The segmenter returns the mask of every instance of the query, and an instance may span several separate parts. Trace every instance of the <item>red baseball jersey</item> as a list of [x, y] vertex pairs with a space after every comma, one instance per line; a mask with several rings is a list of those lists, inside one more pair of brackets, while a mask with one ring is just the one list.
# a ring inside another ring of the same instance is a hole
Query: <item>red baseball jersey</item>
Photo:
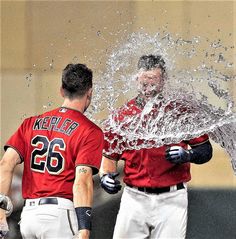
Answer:
[[103, 145], [104, 141], [103, 134], [100, 128], [93, 123], [79, 111], [63, 107], [61, 107], [38, 116], [31, 117], [26, 119], [8, 141], [4, 147], [5, 151], [9, 147], [14, 148], [19, 154], [21, 159], [24, 163], [24, 167], [22, 183], [22, 193], [24, 199], [33, 198], [54, 196], [73, 199], [72, 189], [75, 176], [75, 167], [79, 165], [90, 166], [93, 170], [93, 174], [98, 173], [101, 161]]
[[[190, 168], [190, 163], [178, 164], [173, 164], [166, 160], [165, 156], [165, 152], [166, 148], [175, 145], [181, 146], [186, 149], [188, 148], [188, 145], [195, 146], [203, 143], [209, 140], [207, 135], [203, 135], [197, 138], [192, 139], [188, 141], [183, 141], [178, 144], [165, 145], [157, 148], [152, 148], [136, 150], [124, 150], [121, 154], [115, 153], [110, 154], [111, 149], [118, 148], [125, 148], [125, 140], [121, 141], [122, 137], [118, 135], [116, 135], [110, 131], [105, 133], [104, 156], [111, 159], [120, 160], [120, 159], [125, 160], [124, 171], [124, 181], [126, 184], [138, 187], [164, 187], [174, 185], [181, 182], [186, 182], [191, 179]], [[127, 103], [126, 107], [122, 108], [119, 112], [117, 119], [122, 120], [128, 115], [132, 115], [133, 112], [140, 113], [141, 111], [136, 102], [136, 98]], [[119, 140], [110, 140], [115, 138]]]

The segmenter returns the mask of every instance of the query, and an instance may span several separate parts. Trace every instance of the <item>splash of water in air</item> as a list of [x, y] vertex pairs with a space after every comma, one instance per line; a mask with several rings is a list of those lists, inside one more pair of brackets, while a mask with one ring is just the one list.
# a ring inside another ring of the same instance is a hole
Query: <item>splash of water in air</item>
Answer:
[[[150, 35], [145, 33], [134, 33], [129, 36], [127, 42], [122, 44], [114, 50], [108, 59], [105, 72], [101, 72], [99, 85], [95, 85], [95, 91], [99, 93], [94, 97], [93, 110], [95, 114], [104, 114], [109, 115], [108, 119], [102, 122], [105, 131], [112, 131], [116, 137], [107, 139], [113, 145], [110, 149], [110, 153], [120, 153], [124, 150], [128, 150], [161, 146], [165, 144], [177, 143], [183, 140], [187, 140], [205, 134], [209, 134], [210, 138], [224, 147], [230, 156], [233, 168], [236, 174], [236, 119], [235, 108], [232, 89], [235, 88], [236, 77], [233, 72], [233, 60], [230, 61], [230, 51], [232, 53], [233, 46], [224, 46], [221, 41], [214, 41], [209, 44], [209, 39], [205, 39], [200, 37], [193, 37], [187, 40], [177, 36], [164, 32], [163, 34]], [[165, 59], [167, 71], [167, 78], [165, 81], [163, 92], [152, 99], [142, 107], [135, 108], [132, 104], [130, 100], [135, 98], [138, 94], [137, 75], [137, 63], [140, 56], [149, 54], [160, 55]], [[128, 105], [132, 107], [132, 113], [130, 110], [126, 116], [121, 118], [119, 112], [128, 110]], [[122, 143], [122, 148], [115, 146]]]

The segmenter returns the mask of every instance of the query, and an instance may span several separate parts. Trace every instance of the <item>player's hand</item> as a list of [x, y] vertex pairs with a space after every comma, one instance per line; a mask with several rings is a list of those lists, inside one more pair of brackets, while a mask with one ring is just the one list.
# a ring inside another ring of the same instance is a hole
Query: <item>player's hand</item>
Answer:
[[101, 186], [106, 192], [110, 194], [114, 194], [118, 193], [121, 189], [121, 184], [119, 180], [115, 179], [119, 174], [118, 172], [114, 172], [112, 173], [104, 174], [101, 178], [101, 180], [100, 178]]
[[190, 162], [190, 156], [191, 156], [189, 151], [187, 150], [186, 150], [180, 146], [172, 146], [166, 150], [166, 155], [165, 155], [167, 160], [172, 163], [178, 164], [187, 163], [185, 162]]
[[13, 205], [9, 197], [3, 194], [0, 194], [0, 208], [5, 210], [6, 211], [6, 215], [7, 217], [10, 216], [13, 210]]
[[8, 225], [6, 219], [6, 217], [0, 220], [0, 238], [5, 238], [3, 237], [7, 235], [5, 234], [7, 234], [9, 230]]
[[89, 239], [90, 231], [85, 229], [78, 231], [73, 237], [73, 239]]

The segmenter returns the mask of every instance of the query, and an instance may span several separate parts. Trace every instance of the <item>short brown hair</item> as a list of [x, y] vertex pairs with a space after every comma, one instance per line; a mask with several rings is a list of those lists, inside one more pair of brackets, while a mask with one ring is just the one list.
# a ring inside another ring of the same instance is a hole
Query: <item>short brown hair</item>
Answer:
[[151, 70], [155, 68], [160, 68], [162, 71], [162, 73], [165, 73], [166, 69], [165, 65], [165, 61], [163, 60], [162, 56], [158, 55], [145, 55], [141, 56], [138, 62], [138, 69], [142, 69], [146, 71]]
[[80, 97], [84, 96], [87, 91], [91, 88], [92, 88], [92, 81], [93, 75], [92, 70], [87, 67], [86, 65], [82, 64], [68, 64], [65, 68], [62, 73], [62, 88], [64, 91], [66, 97], [71, 98]]

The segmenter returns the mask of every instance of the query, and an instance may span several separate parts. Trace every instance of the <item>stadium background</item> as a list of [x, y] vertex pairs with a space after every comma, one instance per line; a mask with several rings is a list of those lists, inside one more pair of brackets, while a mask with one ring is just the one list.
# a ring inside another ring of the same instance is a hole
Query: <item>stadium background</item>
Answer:
[[[3, 155], [3, 147], [4, 143], [20, 124], [24, 118], [56, 107], [62, 103], [59, 93], [61, 71], [69, 62], [78, 61], [86, 64], [93, 69], [95, 76], [99, 69], [104, 69], [107, 56], [118, 39], [125, 39], [128, 33], [137, 32], [143, 29], [150, 34], [155, 33], [164, 27], [170, 32], [177, 33], [186, 38], [193, 36], [206, 36], [212, 39], [220, 38], [230, 45], [236, 45], [236, 1], [230, 1], [1, 1], [1, 103], [0, 108], [1, 155]], [[236, 238], [235, 222], [236, 218], [236, 178], [233, 173], [228, 156], [223, 149], [213, 143], [214, 149], [213, 159], [205, 165], [200, 166], [192, 165], [192, 180], [189, 184], [189, 217], [187, 238]], [[107, 195], [99, 188], [98, 177], [95, 177], [94, 220], [93, 219], [94, 230], [91, 238], [100, 239], [107, 239], [111, 238], [113, 228], [121, 194], [114, 196]], [[15, 212], [9, 220], [11, 231], [8, 238], [20, 239], [17, 223], [23, 202], [20, 193], [20, 178], [22, 166], [18, 166], [15, 173], [13, 184], [12, 197], [16, 206]], [[100, 51], [105, 55], [98, 57], [104, 60], [98, 64], [94, 64]], [[235, 64], [236, 54], [235, 48], [232, 52], [232, 60]], [[235, 36], [230, 40], [226, 37], [230, 32]], [[236, 88], [233, 93], [236, 99]]]

